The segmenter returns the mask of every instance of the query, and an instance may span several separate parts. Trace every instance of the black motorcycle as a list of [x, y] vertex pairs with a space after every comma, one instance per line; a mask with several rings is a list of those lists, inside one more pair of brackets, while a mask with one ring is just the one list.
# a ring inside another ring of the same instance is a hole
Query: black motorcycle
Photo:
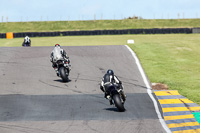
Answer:
[[31, 45], [31, 43], [24, 43], [23, 41], [22, 46], [25, 47], [30, 47]]
[[115, 84], [112, 84], [108, 86], [107, 91], [108, 91], [110, 96], [111, 96], [111, 98], [114, 103], [114, 104], [120, 112], [126, 111], [125, 110], [124, 105], [126, 98], [126, 97], [122, 89], [121, 88], [123, 87], [119, 87]]
[[64, 82], [66, 82], [70, 79], [68, 77], [69, 75], [70, 70], [69, 67], [69, 62], [65, 60], [58, 60], [56, 63], [58, 70], [58, 76], [61, 77]]

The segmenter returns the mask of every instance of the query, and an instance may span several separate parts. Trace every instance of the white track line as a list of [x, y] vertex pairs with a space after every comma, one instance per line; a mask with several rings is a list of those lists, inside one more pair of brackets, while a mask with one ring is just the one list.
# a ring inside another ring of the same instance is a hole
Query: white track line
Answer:
[[157, 102], [154, 97], [153, 98], [152, 91], [151, 86], [150, 86], [144, 71], [140, 63], [138, 58], [137, 57], [135, 53], [129, 46], [125, 45], [125, 46], [131, 53], [135, 60], [137, 65], [142, 77], [145, 84], [147, 88], [147, 92], [150, 97], [152, 100], [154, 104], [155, 110], [159, 119], [160, 122], [163, 127], [167, 133], [171, 133], [170, 129], [169, 129], [161, 115], [160, 111], [159, 110]]

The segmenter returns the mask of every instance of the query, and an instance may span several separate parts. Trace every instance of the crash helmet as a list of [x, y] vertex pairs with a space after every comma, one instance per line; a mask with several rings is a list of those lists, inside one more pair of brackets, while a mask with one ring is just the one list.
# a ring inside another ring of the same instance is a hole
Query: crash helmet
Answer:
[[60, 44], [55, 44], [55, 47], [60, 47]]
[[107, 69], [107, 74], [111, 75], [115, 75], [114, 74], [113, 70], [109, 69], [108, 71]]

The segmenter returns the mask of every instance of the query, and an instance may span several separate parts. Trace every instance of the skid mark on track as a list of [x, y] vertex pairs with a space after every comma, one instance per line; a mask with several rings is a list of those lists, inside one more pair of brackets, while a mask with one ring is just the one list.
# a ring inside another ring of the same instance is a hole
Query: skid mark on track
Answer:
[[[65, 84], [66, 88], [54, 85], [47, 83], [43, 81], [40, 80], [38, 81], [49, 86], [51, 86], [57, 88], [68, 90], [72, 90], [70, 91], [81, 94], [87, 94], [85, 93], [84, 92], [72, 89], [69, 89], [67, 84], [66, 86]], [[76, 86], [75, 88], [77, 88]]]
[[[98, 79], [102, 79], [99, 77], [91, 77], [87, 75], [83, 75], [83, 73], [81, 76], [85, 78], [80, 78], [80, 75], [79, 73], [76, 77], [72, 77], [69, 79], [72, 79], [76, 82], [79, 80], [89, 81], [94, 82], [101, 82], [98, 80], [94, 80], [98, 78]], [[87, 77], [87, 78], [86, 79], [86, 77]]]
[[103, 68], [96, 66], [101, 72], [101, 73], [105, 74], [106, 72], [107, 71]]
[[75, 81], [76, 83], [80, 75], [80, 73], [78, 73], [77, 78], [76, 77]]
[[[63, 133], [68, 133], [69, 129], [73, 126], [74, 122], [74, 119], [72, 119], [69, 125], [64, 131]], [[74, 117], [73, 116], [73, 118], [74, 118]]]
[[57, 88], [66, 89], [66, 88], [54, 85], [47, 83], [41, 80], [38, 81], [49, 86], [56, 87]]
[[10, 130], [23, 132], [27, 133], [30, 132], [34, 132], [32, 131], [36, 132], [40, 132], [53, 133], [59, 133], [54, 131], [42, 129], [29, 127], [25, 126], [21, 126], [6, 124], [0, 124], [0, 128], [10, 129]]
[[[40, 80], [38, 81], [49, 86], [52, 86], [53, 87], [62, 89], [69, 90], [76, 93], [81, 94], [88, 94], [88, 92], [78, 91], [80, 90], [71, 89], [68, 87], [69, 86], [65, 84], [66, 88], [54, 85], [47, 83], [43, 81]], [[102, 98], [102, 97], [94, 95], [90, 94], [92, 95], [89, 95], [89, 96], [98, 98]], [[75, 88], [79, 88], [76, 86], [75, 84]]]
[[5, 64], [18, 64], [18, 62], [11, 62], [7, 61], [9, 62], [0, 62], [0, 63]]
[[84, 121], [83, 124], [84, 125], [89, 128], [90, 131], [87, 132], [89, 132], [92, 131], [98, 133], [103, 133], [91, 127], [88, 122], [90, 121]]

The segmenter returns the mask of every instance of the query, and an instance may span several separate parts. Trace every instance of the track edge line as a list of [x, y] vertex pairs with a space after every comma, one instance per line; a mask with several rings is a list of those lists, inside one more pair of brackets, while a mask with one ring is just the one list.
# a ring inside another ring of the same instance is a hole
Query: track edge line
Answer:
[[161, 114], [158, 108], [158, 104], [154, 97], [153, 97], [151, 89], [151, 86], [150, 86], [146, 76], [145, 77], [145, 73], [138, 58], [135, 53], [128, 45], [124, 45], [131, 53], [136, 62], [138, 68], [140, 72], [144, 82], [147, 88], [147, 92], [150, 97], [152, 100], [154, 104], [155, 110], [159, 119], [160, 122], [163, 127], [167, 133], [172, 133], [170, 129], [169, 129], [161, 115]]

